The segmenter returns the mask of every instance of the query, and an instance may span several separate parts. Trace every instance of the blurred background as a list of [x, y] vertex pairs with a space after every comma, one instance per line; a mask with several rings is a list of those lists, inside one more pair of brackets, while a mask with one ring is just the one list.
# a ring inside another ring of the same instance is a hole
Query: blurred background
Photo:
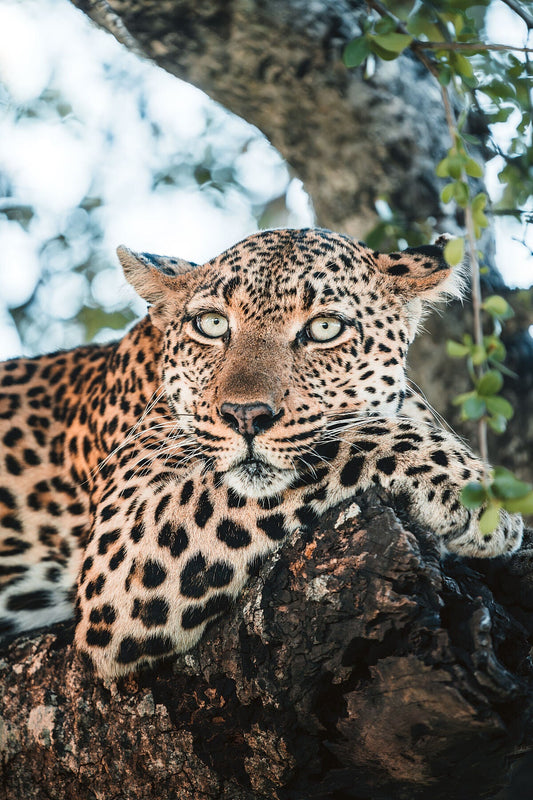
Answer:
[[145, 304], [126, 287], [115, 254], [117, 244], [203, 262], [260, 227], [310, 225], [314, 219], [308, 196], [275, 149], [258, 130], [225, 111], [203, 93], [130, 53], [109, 34], [101, 31], [66, 0], [4, 2], [0, 7], [0, 359], [74, 346], [85, 341], [102, 341], [119, 336], [126, 326], [145, 311]]
[[[314, 213], [301, 182], [260, 132], [220, 107], [203, 93], [126, 50], [111, 35], [100, 30], [66, 0], [3, 0], [0, 10], [0, 358], [40, 353], [119, 336], [146, 308], [125, 284], [114, 253], [117, 244], [203, 262], [258, 228], [313, 225]], [[497, 219], [497, 263], [508, 285], [528, 287], [533, 283], [533, 236], [524, 219]], [[524, 40], [516, 20], [495, 2], [486, 15], [487, 36], [507, 41]], [[513, 136], [513, 118], [493, 126], [492, 136], [505, 147]], [[496, 200], [503, 190], [495, 177], [499, 168], [497, 155], [488, 165], [489, 191]], [[386, 202], [377, 201], [376, 209], [385, 227], [392, 213]]]

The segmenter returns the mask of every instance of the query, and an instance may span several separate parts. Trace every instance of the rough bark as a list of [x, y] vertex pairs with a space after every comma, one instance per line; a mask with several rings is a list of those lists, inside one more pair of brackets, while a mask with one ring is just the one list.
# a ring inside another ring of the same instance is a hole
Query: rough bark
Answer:
[[[511, 559], [488, 562], [440, 561], [433, 536], [403, 524], [378, 498], [365, 499], [356, 518], [357, 507], [349, 503], [331, 513], [312, 536], [301, 535], [285, 545], [248, 588], [234, 614], [213, 626], [196, 649], [159, 669], [106, 686], [87, 675], [69, 645], [69, 627], [15, 642], [0, 666], [3, 767], [0, 797], [126, 800], [160, 798], [187, 800], [296, 800], [366, 798], [388, 800], [518, 798], [517, 786], [531, 774], [520, 750], [531, 737], [533, 721], [533, 678], [528, 639], [533, 630], [533, 587], [527, 551]], [[508, 777], [509, 760], [517, 762], [512, 778]]]
[[364, 81], [361, 70], [346, 70], [341, 61], [343, 46], [362, 31], [360, 25], [369, 12], [362, 0], [231, 0], [108, 0], [74, 0], [75, 4], [132, 48], [141, 49], [148, 57], [173, 74], [204, 90], [208, 95], [261, 130], [294, 168], [313, 200], [320, 224], [362, 238], [376, 222], [374, 202], [380, 195], [389, 197], [392, 206], [408, 220], [441, 215], [434, 165], [447, 148], [447, 135], [438, 85], [409, 54], [398, 61], [380, 65], [373, 78]]

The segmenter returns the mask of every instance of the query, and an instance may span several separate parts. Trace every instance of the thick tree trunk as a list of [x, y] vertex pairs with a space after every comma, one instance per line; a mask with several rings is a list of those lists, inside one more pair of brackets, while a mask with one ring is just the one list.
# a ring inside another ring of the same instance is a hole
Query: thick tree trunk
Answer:
[[320, 224], [362, 238], [377, 220], [373, 201], [383, 196], [408, 220], [441, 216], [438, 181], [433, 166], [444, 153], [448, 140], [438, 85], [416, 61], [409, 56], [380, 66], [371, 80], [364, 81], [361, 70], [346, 70], [341, 61], [343, 46], [361, 31], [361, 25], [369, 10], [362, 0], [319, 0], [311, 3], [306, 0], [172, 0], [162, 3], [158, 0], [73, 0], [77, 6], [131, 47], [141, 48], [148, 57], [173, 74], [204, 90], [208, 95], [261, 130], [294, 168], [312, 197]]
[[314, 536], [300, 536], [285, 545], [248, 588], [234, 614], [215, 624], [197, 648], [166, 667], [106, 686], [88, 676], [70, 648], [68, 628], [14, 643], [0, 669], [3, 766], [1, 798], [71, 800], [75, 798], [195, 800], [213, 798], [228, 800], [309, 800], [321, 798], [443, 799], [514, 798], [528, 765], [519, 759], [513, 786], [503, 795], [510, 761], [518, 760], [533, 726], [533, 671], [529, 657], [528, 633], [533, 631], [533, 585], [526, 552], [512, 559], [470, 563], [451, 558], [441, 565], [434, 538], [422, 531], [413, 532], [375, 497], [360, 508], [350, 503], [328, 515]]

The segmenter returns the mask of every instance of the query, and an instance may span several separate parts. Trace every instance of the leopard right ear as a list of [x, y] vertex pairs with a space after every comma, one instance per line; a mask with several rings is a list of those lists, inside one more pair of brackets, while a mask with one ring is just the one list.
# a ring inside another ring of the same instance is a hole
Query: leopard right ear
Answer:
[[137, 253], [121, 245], [117, 249], [117, 254], [126, 278], [136, 291], [150, 306], [149, 311], [152, 321], [156, 327], [163, 329], [173, 316], [175, 311], [172, 295], [182, 287], [184, 281], [179, 279], [185, 274], [196, 268], [196, 264], [177, 258], [157, 255], [143, 252]]
[[153, 304], [162, 299], [162, 295], [176, 287], [175, 278], [194, 269], [197, 265], [182, 259], [143, 252], [137, 253], [121, 245], [117, 249], [117, 254], [126, 278], [140, 296], [144, 298], [148, 303]]

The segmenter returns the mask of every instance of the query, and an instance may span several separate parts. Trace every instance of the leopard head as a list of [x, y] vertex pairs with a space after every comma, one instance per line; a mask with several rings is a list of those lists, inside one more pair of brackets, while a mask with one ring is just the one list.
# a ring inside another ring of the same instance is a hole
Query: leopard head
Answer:
[[256, 233], [200, 267], [178, 259], [133, 252], [121, 247], [118, 251], [127, 279], [149, 304], [152, 323], [163, 335], [161, 372], [169, 405], [184, 431], [191, 435], [197, 457], [205, 461], [237, 494], [254, 497], [276, 495], [333, 456], [344, 427], [370, 415], [390, 416], [399, 414], [406, 393], [405, 361], [408, 345], [414, 336], [425, 304], [457, 289], [455, 279], [439, 247], [424, 247], [383, 255], [352, 239], [323, 229], [282, 229]]

